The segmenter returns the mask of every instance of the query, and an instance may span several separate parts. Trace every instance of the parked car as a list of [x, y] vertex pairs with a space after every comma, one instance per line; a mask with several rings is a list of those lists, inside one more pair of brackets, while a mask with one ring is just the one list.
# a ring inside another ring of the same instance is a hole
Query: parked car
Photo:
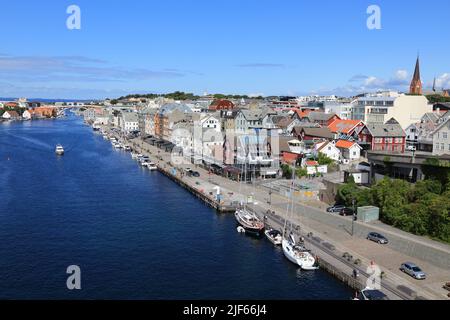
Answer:
[[330, 207], [325, 211], [332, 213], [337, 213], [344, 209], [346, 207], [343, 205], [335, 205]]
[[352, 209], [345, 207], [338, 213], [342, 216], [349, 216], [354, 214], [354, 213], [353, 209]]
[[416, 151], [416, 147], [414, 146], [408, 146], [407, 145], [406, 150], [411, 151]]
[[381, 244], [386, 244], [388, 243], [388, 239], [382, 235], [378, 233], [374, 232], [370, 232], [367, 237], [367, 239], [378, 243]]
[[401, 265], [400, 270], [404, 272], [414, 278], [420, 280], [426, 279], [426, 274], [415, 264], [410, 262], [406, 262]]
[[195, 177], [200, 177], [200, 173], [196, 171], [192, 171], [192, 176]]
[[382, 292], [380, 290], [368, 288], [366, 288], [362, 290], [358, 293], [357, 300], [389, 300], [389, 298]]

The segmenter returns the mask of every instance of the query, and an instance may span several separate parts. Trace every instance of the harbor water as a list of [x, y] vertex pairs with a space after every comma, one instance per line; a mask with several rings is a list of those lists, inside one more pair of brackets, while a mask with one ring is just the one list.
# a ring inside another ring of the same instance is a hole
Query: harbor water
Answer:
[[[323, 271], [303, 272], [285, 258], [280, 248], [275, 248], [266, 238], [256, 239], [238, 233], [233, 215], [219, 214], [160, 173], [141, 169], [127, 152], [114, 150], [111, 145], [74, 115], [64, 119], [0, 123], [0, 299], [7, 299], [350, 299], [354, 292]], [[81, 267], [81, 290], [67, 290], [67, 269], [71, 264]], [[65, 155], [58, 158], [53, 150], [58, 143], [65, 147]]]

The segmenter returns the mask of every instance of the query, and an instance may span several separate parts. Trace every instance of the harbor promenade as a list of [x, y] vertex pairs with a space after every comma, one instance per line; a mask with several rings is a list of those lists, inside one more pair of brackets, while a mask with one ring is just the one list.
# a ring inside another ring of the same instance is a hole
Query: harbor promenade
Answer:
[[[321, 267], [356, 289], [365, 287], [367, 279], [370, 275], [366, 272], [371, 263], [376, 263], [381, 269], [383, 276], [381, 284], [383, 292], [391, 299], [446, 299], [447, 292], [441, 286], [450, 279], [450, 271], [435, 266], [425, 261], [421, 261], [401, 253], [388, 246], [384, 246], [365, 240], [351, 236], [348, 229], [349, 217], [339, 217], [342, 221], [342, 228], [335, 228], [308, 217], [304, 212], [325, 215], [330, 215], [321, 209], [305, 205], [304, 201], [294, 201], [294, 215], [289, 217], [290, 222], [300, 228], [294, 232], [304, 238], [308, 246], [319, 258]], [[149, 156], [158, 166], [159, 170], [170, 178], [190, 191], [211, 206], [222, 212], [232, 212], [237, 204], [245, 199], [250, 195], [254, 201], [250, 206], [261, 218], [266, 215], [268, 224], [281, 230], [287, 215], [287, 206], [289, 199], [284, 195], [277, 193], [269, 194], [268, 190], [256, 184], [243, 184], [212, 174], [200, 167], [193, 164], [172, 165], [170, 154], [137, 138], [129, 142], [135, 150]], [[412, 261], [420, 265], [428, 273], [428, 279], [423, 281], [417, 281], [398, 270], [401, 262]], [[183, 173], [187, 167], [200, 173], [200, 177], [192, 177]], [[359, 276], [357, 280], [352, 278], [352, 274], [355, 269], [359, 271]], [[215, 196], [220, 189], [220, 200]], [[357, 259], [360, 264], [354, 264]]]

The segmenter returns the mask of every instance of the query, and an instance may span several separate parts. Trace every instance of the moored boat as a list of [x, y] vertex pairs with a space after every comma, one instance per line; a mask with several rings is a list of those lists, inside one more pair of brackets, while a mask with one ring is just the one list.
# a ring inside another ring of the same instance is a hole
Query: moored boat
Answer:
[[302, 245], [296, 244], [295, 240], [293, 235], [291, 234], [288, 239], [282, 239], [282, 246], [283, 252], [287, 259], [293, 263], [297, 265], [304, 270], [314, 270], [319, 268], [316, 265], [316, 260], [312, 254]]
[[235, 217], [238, 224], [244, 228], [246, 232], [258, 235], [261, 235], [264, 229], [264, 223], [252, 212], [244, 208], [245, 209], [237, 209], [235, 212]]
[[269, 229], [264, 232], [266, 237], [270, 241], [275, 245], [281, 245], [282, 243], [283, 238], [282, 237], [282, 233], [279, 231], [275, 229]]
[[149, 162], [147, 163], [147, 167], [150, 171], [154, 171], [158, 169], [155, 163], [151, 162]]

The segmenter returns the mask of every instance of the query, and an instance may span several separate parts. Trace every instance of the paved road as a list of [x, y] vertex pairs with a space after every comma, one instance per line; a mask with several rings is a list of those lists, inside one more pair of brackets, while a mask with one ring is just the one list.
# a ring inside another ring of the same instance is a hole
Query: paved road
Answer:
[[[418, 296], [430, 299], [446, 299], [447, 290], [442, 289], [442, 285], [450, 280], [450, 270], [446, 270], [436, 267], [425, 261], [421, 261], [398, 252], [386, 246], [382, 246], [369, 241], [353, 238], [345, 228], [334, 228], [302, 215], [306, 210], [315, 214], [329, 214], [320, 209], [306, 205], [296, 200], [295, 205], [295, 214], [293, 222], [302, 226], [302, 229], [311, 232], [325, 241], [333, 244], [336, 248], [336, 252], [349, 252], [353, 257], [358, 258], [362, 261], [362, 269], [366, 268], [373, 260], [386, 274], [385, 280], [389, 286], [394, 287], [402, 286], [414, 292]], [[179, 169], [190, 167], [199, 172], [201, 176], [197, 178], [184, 176], [185, 180], [208, 192], [215, 192], [217, 186], [221, 186], [222, 199], [227, 202], [236, 201], [245, 201], [245, 195], [252, 195], [258, 208], [263, 211], [275, 211], [278, 215], [285, 217], [289, 199], [279, 194], [271, 194], [271, 204], [268, 204], [269, 196], [267, 190], [258, 185], [240, 184], [225, 178], [214, 175], [209, 175], [207, 171], [192, 164], [177, 165]], [[413, 279], [398, 270], [399, 265], [403, 262], [412, 260], [422, 266], [429, 276], [427, 280], [419, 281]], [[159, 155], [163, 164], [171, 161], [170, 155], [150, 145], [144, 144], [145, 149], [149, 149], [153, 156]], [[347, 217], [341, 217], [343, 222], [348, 221]], [[140, 140], [133, 140], [141, 144]], [[317, 251], [323, 249], [316, 247]]]

